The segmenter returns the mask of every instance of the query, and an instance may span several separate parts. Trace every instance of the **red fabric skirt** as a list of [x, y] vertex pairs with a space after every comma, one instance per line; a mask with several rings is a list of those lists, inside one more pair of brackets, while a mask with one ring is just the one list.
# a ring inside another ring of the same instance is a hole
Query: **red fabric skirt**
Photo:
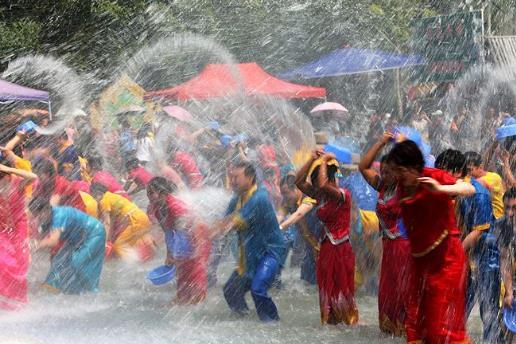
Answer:
[[207, 280], [207, 269], [211, 248], [211, 244], [208, 238], [208, 229], [204, 224], [199, 224], [194, 227], [192, 238], [192, 242], [195, 248], [195, 251], [192, 258], [180, 261], [176, 266], [177, 286], [177, 302], [181, 304], [196, 304], [201, 302], [206, 298], [208, 285]]
[[449, 236], [435, 249], [425, 256], [411, 259], [409, 267], [409, 287], [407, 295], [407, 315], [406, 324], [407, 342], [423, 341], [430, 344], [453, 343], [470, 343], [469, 339], [466, 333], [465, 306], [466, 278], [466, 257], [459, 238], [455, 236]]
[[407, 239], [399, 238], [393, 240], [385, 238], [382, 240], [383, 248], [380, 276], [378, 297], [379, 325], [381, 331], [397, 336], [402, 336], [405, 331], [404, 327], [406, 314], [405, 303], [406, 297], [409, 262], [411, 258], [410, 249], [410, 244]]
[[344, 323], [349, 325], [357, 323], [358, 319], [358, 312], [355, 301], [354, 294], [354, 286], [355, 256], [349, 241], [343, 243], [339, 245], [333, 245], [330, 241], [326, 239], [321, 244], [319, 256], [317, 262], [317, 280], [319, 288], [319, 297], [321, 317], [322, 324], [333, 324]]

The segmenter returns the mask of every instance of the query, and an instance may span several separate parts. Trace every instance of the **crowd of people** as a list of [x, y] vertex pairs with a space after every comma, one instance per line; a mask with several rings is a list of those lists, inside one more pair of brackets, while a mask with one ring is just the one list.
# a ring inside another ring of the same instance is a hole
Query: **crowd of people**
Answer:
[[[367, 137], [374, 137], [357, 166], [343, 165], [333, 153], [324, 151], [325, 135], [321, 134], [307, 161], [296, 170], [273, 144], [244, 134], [229, 136], [218, 131], [218, 126], [211, 123], [198, 131], [178, 121], [173, 135], [160, 142], [155, 139], [155, 124], [142, 123], [136, 135], [128, 118], [120, 117], [117, 137], [110, 139], [95, 131], [84, 117], [77, 118], [74, 127], [54, 135], [43, 135], [37, 127], [46, 125], [45, 118], [24, 119], [21, 123], [3, 128], [0, 165], [0, 308], [16, 309], [27, 303], [27, 274], [31, 254], [38, 250], [49, 250], [50, 269], [42, 286], [52, 292], [76, 294], [98, 291], [103, 267], [108, 259], [148, 260], [156, 256], [157, 245], [151, 229], [154, 224], [163, 230], [166, 249], [165, 265], [176, 266], [177, 292], [173, 304], [197, 304], [203, 302], [212, 286], [216, 285], [218, 263], [232, 239], [236, 238], [236, 268], [223, 287], [223, 295], [231, 311], [242, 316], [250, 312], [244, 296], [250, 291], [260, 321], [278, 321], [281, 314], [269, 294], [270, 288], [281, 283], [281, 273], [288, 259], [301, 268], [300, 279], [318, 287], [321, 324], [356, 324], [360, 318], [355, 296], [358, 268], [362, 263], [354, 241], [367, 222], [372, 223], [382, 247], [378, 280], [378, 320], [381, 331], [396, 336], [405, 336], [409, 343], [469, 343], [466, 327], [467, 319], [478, 299], [485, 341], [500, 342], [513, 340], [501, 320], [501, 309], [516, 307], [513, 300], [516, 188], [514, 176], [516, 161], [516, 135], [497, 142], [493, 132], [502, 122], [484, 128], [488, 137], [481, 152], [467, 151], [457, 143], [439, 141], [439, 130], [429, 126], [429, 118], [421, 110], [411, 124], [433, 148], [425, 153], [418, 140], [403, 136], [393, 127], [386, 126]], [[234, 194], [223, 217], [209, 224], [177, 196], [178, 191], [202, 189], [207, 186], [231, 189]], [[347, 186], [358, 178], [368, 184], [376, 203], [373, 219], [362, 218], [356, 193]], [[455, 118], [450, 133], [465, 131], [464, 116]], [[146, 193], [148, 205], [146, 211], [134, 197]]]

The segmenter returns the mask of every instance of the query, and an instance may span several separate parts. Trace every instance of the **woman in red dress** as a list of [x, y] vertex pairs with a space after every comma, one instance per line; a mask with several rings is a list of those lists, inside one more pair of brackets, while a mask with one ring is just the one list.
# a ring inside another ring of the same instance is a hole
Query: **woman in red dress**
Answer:
[[[348, 190], [338, 188], [336, 178], [338, 164], [334, 155], [318, 151], [314, 151], [310, 160], [301, 168], [296, 177], [296, 184], [302, 192], [318, 201], [319, 206], [317, 214], [323, 225], [323, 233], [320, 244], [320, 249], [317, 261], [317, 279], [319, 290], [319, 298], [322, 324], [335, 324], [344, 323], [348, 325], [356, 324], [358, 320], [358, 311], [355, 303], [354, 288], [355, 256], [349, 241], [351, 202], [351, 197]], [[309, 175], [312, 183], [307, 181]]]
[[466, 268], [466, 259], [457, 228], [452, 197], [459, 195], [472, 195], [475, 191], [472, 185], [457, 180], [444, 171], [431, 168], [424, 168], [424, 157], [414, 141], [405, 141], [395, 145], [387, 157], [393, 165], [398, 182], [398, 192], [403, 220], [411, 246], [411, 252], [407, 296], [407, 312], [406, 325], [407, 343], [470, 343], [466, 333], [465, 312]]
[[397, 336], [402, 336], [405, 332], [404, 327], [406, 314], [405, 303], [409, 262], [410, 258], [410, 244], [404, 230], [401, 218], [401, 210], [396, 190], [396, 180], [392, 171], [392, 167], [385, 155], [382, 160], [379, 174], [372, 166], [374, 160], [378, 154], [393, 136], [387, 132], [379, 141], [372, 146], [362, 159], [359, 165], [360, 171], [368, 183], [379, 192], [376, 210], [379, 221], [383, 248], [378, 296], [379, 326], [381, 331]]
[[173, 190], [164, 177], [154, 177], [147, 186], [147, 193], [150, 203], [148, 209], [149, 217], [156, 219], [159, 223], [166, 235], [175, 237], [185, 235], [188, 241], [189, 252], [174, 252], [168, 245], [165, 265], [176, 265], [177, 277], [177, 296], [173, 303], [182, 304], [196, 304], [202, 302], [207, 294], [207, 268], [211, 247], [207, 225], [193, 222], [189, 211], [184, 203], [172, 195]]
[[27, 302], [27, 284], [26, 275], [28, 270], [29, 260], [29, 248], [27, 244], [29, 231], [28, 221], [25, 209], [25, 186], [37, 179], [36, 175], [30, 172], [13, 168], [0, 164], [0, 277], [0, 309], [16, 309]]

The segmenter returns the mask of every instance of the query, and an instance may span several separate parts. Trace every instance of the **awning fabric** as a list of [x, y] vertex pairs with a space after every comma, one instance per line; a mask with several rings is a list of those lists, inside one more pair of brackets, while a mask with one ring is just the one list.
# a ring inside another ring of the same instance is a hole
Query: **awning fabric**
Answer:
[[199, 75], [188, 81], [175, 87], [149, 92], [145, 95], [145, 98], [163, 98], [184, 101], [195, 99], [200, 100], [224, 97], [235, 95], [241, 90], [248, 96], [259, 95], [265, 95], [288, 99], [295, 98], [322, 98], [326, 96], [326, 90], [323, 88], [297, 84], [281, 80], [269, 74], [256, 63], [252, 62], [250, 63], [243, 63], [232, 66], [225, 64], [208, 64], [199, 74]]
[[2, 79], [0, 79], [0, 101], [23, 101], [27, 100], [42, 101], [49, 102], [49, 93], [45, 91], [38, 90], [12, 83]]
[[316, 60], [289, 71], [280, 74], [279, 76], [285, 79], [307, 79], [340, 76], [382, 71], [420, 65], [424, 65], [426, 60], [422, 57], [417, 55], [405, 55], [382, 51], [366, 49], [350, 48], [342, 48], [334, 51]]

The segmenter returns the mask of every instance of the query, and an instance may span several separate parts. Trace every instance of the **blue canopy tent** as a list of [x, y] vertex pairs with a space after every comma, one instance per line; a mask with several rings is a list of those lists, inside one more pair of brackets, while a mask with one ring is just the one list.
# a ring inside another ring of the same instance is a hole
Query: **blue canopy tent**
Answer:
[[314, 61], [308, 63], [286, 72], [278, 74], [282, 79], [308, 79], [343, 76], [391, 70], [395, 71], [396, 86], [396, 90], [398, 102], [399, 112], [403, 114], [403, 109], [399, 70], [403, 68], [427, 64], [425, 60], [422, 56], [416, 55], [406, 55], [376, 50], [345, 47], [334, 51]]
[[426, 64], [425, 59], [417, 55], [404, 55], [376, 50], [352, 48], [340, 48], [324, 56], [319, 59], [303, 65], [290, 71], [279, 74], [281, 78], [292, 79], [306, 79], [330, 77], [365, 73], [397, 69]]

